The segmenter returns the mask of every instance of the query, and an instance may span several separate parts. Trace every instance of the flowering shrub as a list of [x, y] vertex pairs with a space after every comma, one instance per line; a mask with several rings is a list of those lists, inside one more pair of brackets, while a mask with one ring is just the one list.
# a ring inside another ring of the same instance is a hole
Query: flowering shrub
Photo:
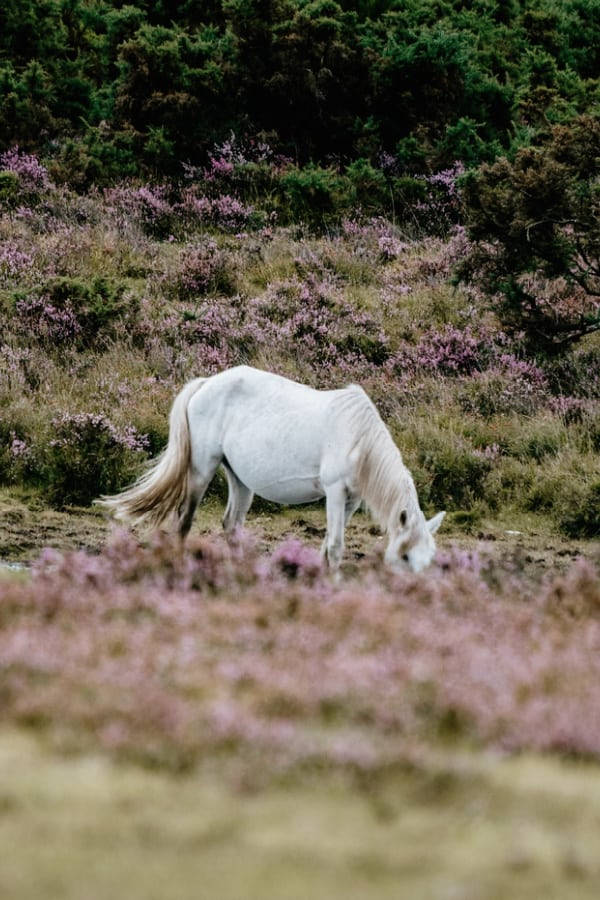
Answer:
[[18, 315], [18, 330], [47, 346], [62, 345], [72, 345], [79, 350], [97, 343], [99, 339], [111, 336], [118, 320], [135, 316], [136, 300], [124, 294], [124, 284], [101, 277], [96, 277], [90, 281], [74, 278], [56, 278], [48, 280], [41, 291], [33, 291], [25, 296], [16, 295], [15, 308]]
[[232, 192], [242, 197], [267, 195], [273, 191], [278, 177], [291, 165], [291, 159], [276, 153], [266, 142], [253, 140], [244, 141], [232, 133], [228, 139], [215, 146], [209, 156], [209, 164], [204, 168], [199, 170], [189, 166], [184, 166], [188, 178], [201, 182], [216, 196], [224, 191]]
[[465, 172], [465, 167], [461, 162], [457, 162], [449, 168], [427, 176], [420, 176], [426, 186], [426, 198], [414, 203], [414, 211], [420, 225], [430, 234], [447, 235], [455, 225], [460, 222], [463, 202], [460, 187], [460, 178]]
[[183, 194], [179, 208], [187, 223], [193, 227], [211, 227], [225, 232], [238, 233], [250, 228], [259, 228], [266, 220], [266, 216], [257, 212], [253, 206], [245, 204], [235, 197], [227, 194], [212, 198], [198, 194], [195, 188], [188, 188]]
[[322, 574], [323, 561], [320, 553], [296, 539], [289, 539], [278, 546], [270, 558], [270, 574], [279, 571], [290, 579], [303, 578], [310, 579]]
[[413, 358], [416, 366], [445, 374], [470, 374], [481, 367], [482, 357], [482, 341], [474, 336], [469, 328], [461, 330], [452, 325], [447, 325], [440, 331], [433, 329], [425, 333], [415, 348]]
[[235, 290], [235, 271], [229, 256], [224, 252], [219, 250], [215, 240], [206, 240], [184, 249], [180, 257], [177, 269], [173, 277], [173, 283], [178, 296], [181, 300], [194, 299], [201, 295], [211, 292], [229, 294]]
[[17, 180], [14, 189], [13, 201], [30, 204], [37, 202], [40, 194], [48, 190], [51, 186], [47, 170], [34, 155], [27, 154], [19, 150], [18, 145], [0, 154], [0, 172], [12, 174]]
[[168, 198], [168, 191], [165, 186], [147, 185], [137, 187], [124, 185], [118, 187], [107, 189], [104, 194], [108, 209], [112, 213], [120, 229], [126, 231], [131, 222], [136, 223], [146, 234], [161, 238], [167, 237], [175, 228], [174, 220], [175, 212], [173, 207]]
[[476, 374], [470, 380], [465, 381], [460, 396], [460, 403], [465, 410], [489, 417], [496, 414], [513, 413], [531, 415], [550, 402], [548, 381], [543, 371], [533, 363], [518, 359], [510, 354], [502, 354], [494, 365], [487, 370]]
[[18, 426], [6, 420], [0, 422], [0, 484], [12, 483], [26, 480], [29, 473], [29, 464], [33, 454], [29, 436], [20, 425]]
[[286, 543], [265, 559], [249, 543], [196, 539], [183, 554], [172, 540], [159, 536], [142, 548], [126, 533], [118, 533], [102, 554], [43, 552], [27, 582], [0, 581], [0, 669], [3, 687], [2, 720], [6, 723], [41, 723], [57, 736], [68, 733], [116, 755], [179, 769], [209, 756], [233, 759], [252, 781], [312, 764], [367, 774], [414, 758], [439, 734], [503, 749], [600, 755], [600, 733], [595, 686], [600, 676], [600, 576], [593, 564], [580, 558], [567, 572], [534, 582], [510, 562], [504, 566], [476, 552], [444, 550], [431, 570], [421, 575], [390, 575], [368, 561], [336, 587], [299, 546]]
[[383, 363], [389, 354], [386, 337], [378, 324], [370, 315], [358, 311], [344, 300], [336, 286], [330, 280], [307, 273], [303, 282], [296, 279], [272, 285], [267, 293], [254, 302], [254, 313], [259, 319], [269, 340], [291, 357], [319, 372], [336, 369], [355, 378], [360, 373], [365, 374]]
[[87, 505], [100, 494], [114, 492], [123, 486], [136, 472], [147, 448], [147, 439], [132, 426], [118, 428], [104, 415], [87, 413], [73, 414], [65, 413], [52, 421], [53, 436], [47, 444], [42, 473], [50, 501], [59, 507], [68, 504]]
[[367, 251], [372, 257], [374, 262], [389, 262], [398, 259], [411, 245], [403, 240], [391, 223], [382, 217], [371, 217], [365, 223], [355, 219], [344, 219], [341, 224], [342, 234], [345, 240], [350, 242], [355, 254], [364, 255]]
[[175, 323], [176, 333], [171, 332], [175, 345], [180, 341], [193, 346], [200, 370], [212, 373], [246, 361], [260, 346], [265, 346], [267, 341], [265, 333], [260, 324], [249, 313], [240, 297], [238, 302], [221, 303], [214, 301], [202, 303], [184, 312], [184, 322]]
[[4, 283], [8, 283], [15, 279], [26, 276], [33, 263], [33, 255], [23, 250], [13, 241], [8, 241], [0, 245], [0, 284]]
[[58, 344], [71, 344], [81, 335], [81, 326], [73, 309], [69, 303], [61, 308], [54, 305], [48, 294], [41, 296], [31, 296], [15, 300], [15, 309], [19, 319], [19, 328], [32, 337], [49, 346], [54, 346]]

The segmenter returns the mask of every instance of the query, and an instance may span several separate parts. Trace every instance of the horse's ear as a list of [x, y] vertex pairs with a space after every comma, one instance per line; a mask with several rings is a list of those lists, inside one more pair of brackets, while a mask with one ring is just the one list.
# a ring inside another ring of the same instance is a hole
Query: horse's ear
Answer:
[[437, 514], [430, 519], [427, 523], [428, 530], [432, 535], [436, 533], [440, 526], [445, 516], [445, 510]]
[[405, 527], [407, 522], [407, 511], [405, 508], [400, 514], [400, 519], [399, 519], [401, 527]]

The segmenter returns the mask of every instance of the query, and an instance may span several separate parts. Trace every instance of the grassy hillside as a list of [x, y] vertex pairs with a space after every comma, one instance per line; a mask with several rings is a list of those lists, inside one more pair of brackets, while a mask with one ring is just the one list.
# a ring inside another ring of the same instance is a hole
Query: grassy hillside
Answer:
[[[486, 297], [474, 287], [452, 286], [453, 267], [468, 251], [468, 239], [459, 225], [445, 238], [423, 235], [422, 225], [401, 228], [379, 217], [348, 218], [319, 237], [300, 224], [283, 228], [252, 219], [253, 209], [222, 193], [211, 200], [190, 188], [168, 195], [168, 188], [122, 187], [80, 195], [54, 185], [34, 157], [17, 156], [18, 201], [0, 216], [0, 409], [0, 485], [37, 490], [54, 506], [88, 505], [96, 495], [121, 488], [166, 441], [168, 413], [173, 397], [186, 380], [243, 362], [261, 366], [322, 388], [360, 382], [375, 401], [413, 472], [425, 510], [447, 509], [466, 530], [477, 529], [482, 519], [498, 517], [518, 529], [523, 516], [535, 515], [547, 528], [572, 537], [594, 537], [599, 532], [600, 371], [597, 334], [586, 338], [572, 351], [551, 359], [526, 357], [519, 332], [504, 333]], [[422, 203], [429, 221], [446, 216], [446, 231], [455, 201], [451, 191]]]

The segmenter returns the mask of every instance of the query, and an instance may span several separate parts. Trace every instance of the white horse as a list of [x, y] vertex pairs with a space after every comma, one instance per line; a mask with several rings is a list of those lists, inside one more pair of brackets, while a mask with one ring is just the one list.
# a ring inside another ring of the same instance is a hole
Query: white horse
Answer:
[[227, 533], [242, 525], [255, 493], [268, 500], [283, 504], [299, 504], [326, 498], [327, 531], [322, 550], [332, 568], [337, 570], [343, 553], [345, 525], [363, 500], [389, 538], [384, 560], [393, 568], [419, 571], [429, 564], [436, 550], [433, 537], [446, 513], [440, 512], [427, 522], [420, 508], [414, 482], [377, 410], [364, 391], [357, 384], [338, 390], [319, 391], [286, 378], [246, 366], [239, 366], [207, 378], [198, 378], [185, 385], [172, 404], [167, 448], [130, 488], [118, 495], [99, 499], [98, 503], [125, 522], [159, 525], [175, 510], [178, 514], [178, 532], [183, 540], [190, 529], [195, 510], [220, 464], [224, 470], [230, 492], [222, 525]]

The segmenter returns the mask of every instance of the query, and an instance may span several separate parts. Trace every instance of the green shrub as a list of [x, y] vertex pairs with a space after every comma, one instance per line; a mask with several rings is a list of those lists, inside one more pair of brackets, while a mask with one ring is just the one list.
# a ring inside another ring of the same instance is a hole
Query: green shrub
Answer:
[[579, 489], [572, 498], [571, 502], [560, 512], [558, 522], [560, 530], [570, 538], [600, 538], [600, 479]]
[[513, 457], [502, 456], [492, 467], [486, 481], [486, 501], [491, 510], [501, 510], [505, 507], [513, 505], [519, 508], [523, 508], [526, 497], [531, 486], [535, 466], [531, 463], [525, 463]]
[[287, 169], [281, 178], [280, 182], [288, 220], [293, 221], [302, 221], [318, 229], [338, 218], [350, 207], [350, 199], [347, 193], [348, 183], [334, 169], [308, 165], [303, 168], [294, 167]]
[[550, 514], [561, 531], [570, 537], [591, 538], [600, 536], [600, 473], [595, 456], [584, 457], [573, 454], [566, 454], [554, 460], [551, 466], [537, 467], [531, 487], [524, 497], [524, 508], [536, 513], [543, 512]]
[[115, 492], [133, 478], [146, 454], [147, 440], [131, 426], [119, 430], [104, 416], [92, 414], [65, 414], [52, 421], [54, 435], [45, 449], [42, 475], [49, 501], [58, 507], [70, 504], [87, 505], [95, 498], [102, 494]]
[[10, 171], [0, 171], [0, 208], [11, 209], [17, 206], [20, 189], [20, 182], [18, 176], [14, 173]]
[[600, 453], [600, 408], [596, 408], [585, 411], [578, 426], [579, 440], [581, 447], [584, 452], [591, 452]]
[[380, 213], [390, 207], [390, 190], [385, 176], [381, 169], [375, 169], [367, 160], [360, 158], [347, 167], [345, 175], [349, 183], [349, 195], [352, 205], [360, 209], [365, 213], [375, 214]]
[[531, 459], [540, 461], [546, 457], [556, 456], [564, 445], [567, 437], [564, 426], [558, 417], [547, 417], [542, 419], [525, 420], [517, 433], [512, 436], [507, 443], [507, 453], [522, 459]]
[[468, 175], [463, 183], [470, 237], [476, 242], [461, 262], [459, 273], [466, 279], [478, 283], [487, 294], [507, 332], [521, 335], [531, 352], [556, 356], [568, 350], [584, 336], [600, 329], [600, 318], [596, 303], [600, 285], [597, 262], [599, 248], [600, 198], [600, 115], [578, 116], [567, 124], [554, 126], [539, 146], [520, 148], [513, 161], [503, 158]]
[[492, 460], [476, 452], [459, 438], [445, 438], [436, 436], [431, 438], [427, 446], [417, 449], [417, 465], [413, 472], [422, 503], [436, 509], [461, 510], [468, 509], [478, 501], [486, 500], [486, 480], [492, 467]]

